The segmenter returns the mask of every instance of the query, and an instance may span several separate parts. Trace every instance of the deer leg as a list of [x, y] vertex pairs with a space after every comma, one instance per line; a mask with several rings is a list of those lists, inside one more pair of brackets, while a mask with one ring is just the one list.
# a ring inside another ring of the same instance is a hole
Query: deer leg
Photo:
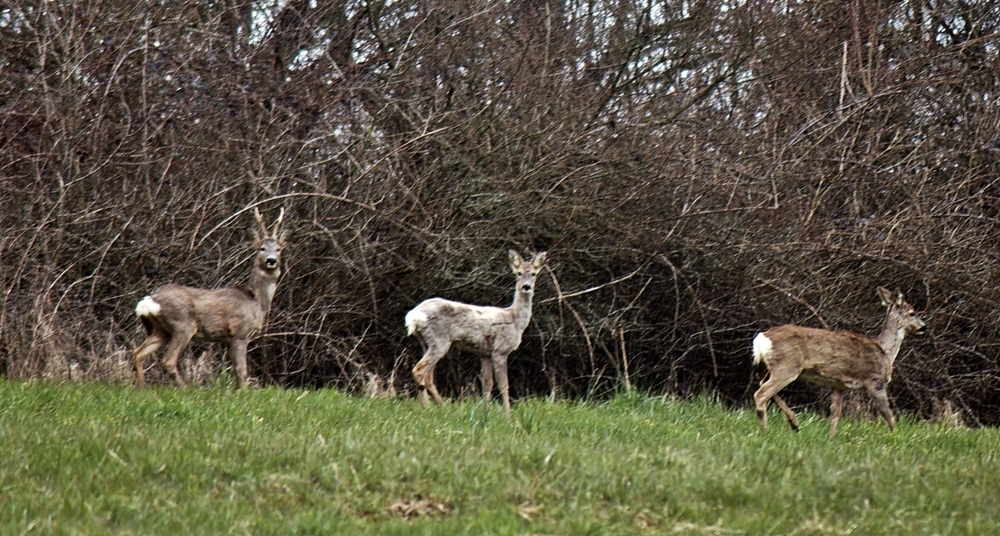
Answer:
[[248, 380], [248, 373], [246, 356], [247, 348], [247, 340], [243, 339], [235, 339], [229, 342], [228, 353], [233, 364], [237, 378], [237, 388], [242, 388], [247, 386]]
[[488, 403], [491, 399], [494, 382], [494, 374], [492, 360], [487, 357], [481, 358], [481, 378], [484, 401], [484, 403]]
[[136, 383], [138, 387], [145, 387], [145, 381], [143, 360], [149, 355], [153, 353], [163, 346], [170, 338], [169, 334], [161, 330], [157, 329], [150, 333], [146, 338], [139, 346], [137, 346], [133, 353], [134, 364], [136, 373]]
[[181, 355], [188, 345], [195, 334], [195, 330], [192, 329], [183, 331], [179, 330], [175, 330], [170, 341], [167, 345], [162, 363], [164, 367], [180, 388], [186, 385], [179, 371], [177, 365]]
[[443, 399], [436, 388], [434, 381], [434, 368], [436, 364], [435, 362], [428, 367], [426, 372], [427, 390], [438, 405], [443, 405], [444, 403]]
[[[793, 371], [790, 373], [785, 371], [775, 370], [770, 371], [766, 380], [761, 383], [760, 387], [753, 396], [760, 426], [762, 430], [767, 430], [767, 419], [766, 410], [767, 402], [785, 387], [798, 377], [798, 371]], [[786, 416], [790, 413], [794, 419], [794, 414], [785, 404], [785, 409], [788, 409]]]
[[508, 419], [511, 417], [511, 412], [509, 398], [509, 389], [507, 373], [507, 355], [495, 355], [492, 360], [495, 377], [500, 391], [505, 412]]
[[799, 429], [799, 424], [796, 415], [779, 395], [775, 394], [772, 399], [785, 415], [792, 429], [797, 432]]
[[876, 403], [876, 408], [892, 431], [895, 427], [895, 423], [893, 415], [888, 402], [887, 394], [884, 388], [877, 388], [873, 386], [866, 386], [866, 388]]
[[429, 406], [428, 393], [432, 396], [437, 404], [443, 405], [443, 400], [436, 388], [434, 384], [433, 375], [434, 368], [436, 364], [447, 352], [451, 345], [450, 340], [447, 344], [441, 345], [429, 344], [426, 352], [421, 360], [416, 364], [412, 370], [413, 377], [418, 385], [420, 400], [424, 406]]
[[832, 420], [829, 435], [830, 439], [834, 437], [837, 429], [838, 423], [842, 413], [843, 407], [843, 392], [839, 390], [835, 389], [832, 394], [831, 413]]
[[425, 351], [425, 356], [413, 367], [412, 372], [414, 380], [418, 387], [418, 396], [423, 406], [429, 407], [429, 397], [424, 382], [425, 370], [428, 365], [427, 354]]

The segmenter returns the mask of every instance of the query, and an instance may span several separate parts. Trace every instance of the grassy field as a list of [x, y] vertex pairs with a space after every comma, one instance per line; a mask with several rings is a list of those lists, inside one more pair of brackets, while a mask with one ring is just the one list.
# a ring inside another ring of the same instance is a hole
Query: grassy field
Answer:
[[768, 434], [759, 431], [752, 411], [731, 411], [707, 399], [682, 401], [626, 394], [601, 404], [523, 400], [514, 404], [514, 418], [508, 422], [497, 405], [486, 412], [478, 402], [457, 402], [428, 411], [411, 399], [362, 399], [331, 390], [310, 391], [269, 388], [235, 392], [222, 388], [180, 390], [168, 387], [139, 391], [127, 386], [24, 383], [0, 380], [0, 534], [861, 534], [1000, 534], [1000, 434], [996, 429], [963, 430], [904, 419], [894, 433], [881, 423], [844, 419], [835, 440], [827, 440], [827, 419], [803, 413], [801, 433], [793, 434], [776, 411]]

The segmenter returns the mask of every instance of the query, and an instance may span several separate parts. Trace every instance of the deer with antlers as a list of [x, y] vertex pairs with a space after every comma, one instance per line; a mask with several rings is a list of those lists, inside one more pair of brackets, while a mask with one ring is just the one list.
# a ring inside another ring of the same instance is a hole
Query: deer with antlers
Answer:
[[138, 387], [145, 386], [144, 358], [166, 345], [162, 363], [177, 385], [184, 387], [185, 383], [178, 369], [179, 358], [193, 338], [226, 343], [228, 354], [236, 371], [238, 387], [246, 386], [248, 379], [246, 356], [248, 340], [260, 332], [272, 301], [281, 271], [281, 253], [287, 237], [287, 231], [280, 231], [284, 210], [280, 211], [272, 230], [268, 230], [259, 211], [255, 207], [254, 212], [260, 231], [254, 230], [256, 254], [247, 286], [205, 289], [169, 284], [158, 288], [137, 303], [136, 311], [147, 333], [146, 339], [135, 348], [133, 355]]
[[780, 326], [758, 334], [753, 341], [753, 364], [765, 363], [768, 373], [753, 396], [760, 427], [766, 431], [767, 425], [766, 405], [769, 399], [773, 399], [784, 414], [793, 430], [797, 431], [799, 426], [796, 415], [776, 393], [798, 378], [833, 388], [831, 411], [832, 419], [829, 436], [834, 437], [843, 407], [843, 391], [863, 388], [874, 400], [879, 413], [892, 430], [895, 424], [886, 393], [887, 384], [891, 381], [892, 368], [905, 335], [911, 332], [922, 335], [926, 326], [900, 292], [895, 295], [884, 287], [878, 287], [878, 294], [887, 310], [881, 333], [876, 340], [853, 333], [786, 325]]
[[428, 391], [438, 405], [443, 404], [442, 398], [435, 386], [433, 376], [435, 364], [454, 346], [481, 356], [481, 379], [485, 404], [491, 399], [495, 376], [502, 398], [504, 409], [508, 419], [511, 414], [508, 389], [507, 362], [508, 355], [519, 347], [523, 333], [530, 321], [535, 278], [545, 263], [546, 252], [537, 253], [531, 261], [524, 261], [516, 251], [509, 250], [510, 266], [517, 278], [514, 300], [511, 306], [504, 308], [471, 305], [439, 298], [426, 299], [407, 313], [404, 320], [408, 335], [417, 335], [425, 348], [424, 356], [411, 371], [419, 387], [421, 400], [425, 406], [429, 405]]

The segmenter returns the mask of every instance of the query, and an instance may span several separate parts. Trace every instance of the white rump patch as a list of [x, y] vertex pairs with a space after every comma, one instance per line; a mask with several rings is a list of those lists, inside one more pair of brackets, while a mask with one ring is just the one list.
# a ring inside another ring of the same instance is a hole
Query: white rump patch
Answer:
[[161, 309], [161, 306], [154, 300], [149, 295], [140, 300], [135, 308], [137, 316], [142, 317], [157, 316]]
[[773, 348], [773, 342], [763, 333], [758, 333], [753, 341], [753, 364], [756, 365], [762, 360], [766, 361], [765, 357], [769, 355]]
[[404, 323], [407, 328], [407, 336], [412, 335], [419, 329], [427, 325], [428, 318], [426, 314], [414, 308], [405, 315]]

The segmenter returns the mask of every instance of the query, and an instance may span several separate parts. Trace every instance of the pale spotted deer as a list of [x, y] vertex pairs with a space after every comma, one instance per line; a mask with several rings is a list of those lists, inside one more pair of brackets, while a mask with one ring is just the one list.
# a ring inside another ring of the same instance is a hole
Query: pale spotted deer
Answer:
[[519, 347], [523, 333], [530, 321], [535, 278], [545, 263], [546, 252], [537, 253], [530, 262], [524, 260], [517, 252], [509, 250], [510, 266], [517, 278], [515, 294], [512, 305], [505, 308], [471, 305], [439, 298], [426, 299], [405, 315], [407, 335], [418, 335], [425, 348], [425, 353], [412, 372], [420, 391], [420, 397], [425, 406], [429, 405], [428, 391], [438, 405], [444, 402], [435, 386], [433, 377], [435, 364], [454, 346], [481, 356], [481, 377], [484, 401], [489, 402], [492, 393], [495, 375], [506, 415], [511, 416], [507, 370], [508, 355]]

